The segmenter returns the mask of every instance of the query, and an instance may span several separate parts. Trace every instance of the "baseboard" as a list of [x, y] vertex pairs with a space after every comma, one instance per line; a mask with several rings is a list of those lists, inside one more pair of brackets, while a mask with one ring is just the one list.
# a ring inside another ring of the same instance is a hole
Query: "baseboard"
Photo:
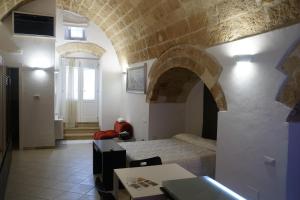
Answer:
[[4, 157], [2, 164], [1, 162], [0, 173], [0, 199], [5, 199], [5, 193], [8, 179], [9, 171], [11, 163], [12, 153], [12, 145], [10, 144], [7, 148]]

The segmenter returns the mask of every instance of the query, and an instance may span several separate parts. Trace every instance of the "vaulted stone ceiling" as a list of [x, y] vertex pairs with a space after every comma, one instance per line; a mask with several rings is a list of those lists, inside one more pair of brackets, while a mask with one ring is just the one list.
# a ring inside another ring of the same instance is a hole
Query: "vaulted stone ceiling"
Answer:
[[192, 89], [200, 80], [197, 75], [190, 71], [184, 68], [172, 68], [160, 76], [160, 77], [157, 82], [153, 92], [154, 93], [153, 97], [152, 102], [174, 102], [178, 103], [182, 102], [186, 102], [187, 98], [190, 93]]
[[[173, 46], [180, 44], [191, 44], [203, 47], [207, 47], [222, 43], [265, 32], [281, 27], [300, 22], [300, 0], [57, 0], [57, 7], [63, 9], [72, 11], [87, 17], [92, 21], [101, 27], [112, 41], [121, 61], [124, 59], [130, 63], [157, 57], [166, 50]], [[31, 0], [0, 0], [0, 19], [21, 3], [27, 2]]]

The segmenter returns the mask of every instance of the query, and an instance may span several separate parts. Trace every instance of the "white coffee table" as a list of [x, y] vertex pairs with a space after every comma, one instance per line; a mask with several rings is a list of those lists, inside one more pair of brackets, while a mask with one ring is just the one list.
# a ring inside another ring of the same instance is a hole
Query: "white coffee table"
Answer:
[[[114, 169], [114, 194], [117, 200], [118, 196], [119, 180], [120, 180], [130, 195], [133, 200], [144, 199], [163, 199], [164, 196], [160, 189], [162, 185], [162, 181], [169, 180], [183, 179], [188, 178], [192, 178], [197, 177], [177, 164], [163, 164], [165, 165], [148, 166], [144, 167], [128, 168], [118, 169]], [[140, 177], [152, 181], [159, 185], [145, 187], [141, 186], [141, 187], [137, 189], [131, 186], [130, 186], [135, 179]]]

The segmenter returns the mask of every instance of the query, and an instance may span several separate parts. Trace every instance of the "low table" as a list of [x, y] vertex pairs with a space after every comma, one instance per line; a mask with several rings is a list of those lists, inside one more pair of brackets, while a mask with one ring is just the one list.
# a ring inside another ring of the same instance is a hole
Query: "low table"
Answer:
[[112, 139], [107, 139], [109, 140], [95, 140], [93, 143], [93, 174], [101, 174], [102, 176], [102, 181], [104, 186], [106, 190], [112, 190], [113, 188], [113, 170], [116, 169], [121, 168], [125, 168], [126, 166], [126, 150], [124, 149], [120, 146]]
[[[197, 177], [177, 164], [166, 164], [164, 165], [160, 165], [140, 167], [119, 169], [114, 169], [114, 194], [117, 200], [118, 196], [119, 183], [118, 178], [130, 195], [133, 200], [142, 199], [164, 199], [164, 195], [159, 188], [162, 186], [162, 182], [166, 180], [171, 180], [188, 178], [192, 178]], [[149, 184], [147, 188], [142, 186], [137, 189], [131, 186], [133, 181], [140, 178], [148, 180], [158, 184], [155, 186]]]

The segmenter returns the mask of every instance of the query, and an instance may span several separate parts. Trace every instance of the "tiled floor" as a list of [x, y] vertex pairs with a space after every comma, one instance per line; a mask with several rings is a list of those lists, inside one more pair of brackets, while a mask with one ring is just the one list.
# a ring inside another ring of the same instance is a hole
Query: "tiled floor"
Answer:
[[[13, 156], [6, 194], [6, 200], [88, 200], [93, 200], [100, 199], [94, 188], [94, 177], [92, 174], [92, 145], [91, 141], [85, 142], [84, 143], [80, 142], [66, 142], [55, 149], [39, 150], [15, 151], [13, 152]], [[130, 198], [123, 195], [122, 199], [127, 199]]]

